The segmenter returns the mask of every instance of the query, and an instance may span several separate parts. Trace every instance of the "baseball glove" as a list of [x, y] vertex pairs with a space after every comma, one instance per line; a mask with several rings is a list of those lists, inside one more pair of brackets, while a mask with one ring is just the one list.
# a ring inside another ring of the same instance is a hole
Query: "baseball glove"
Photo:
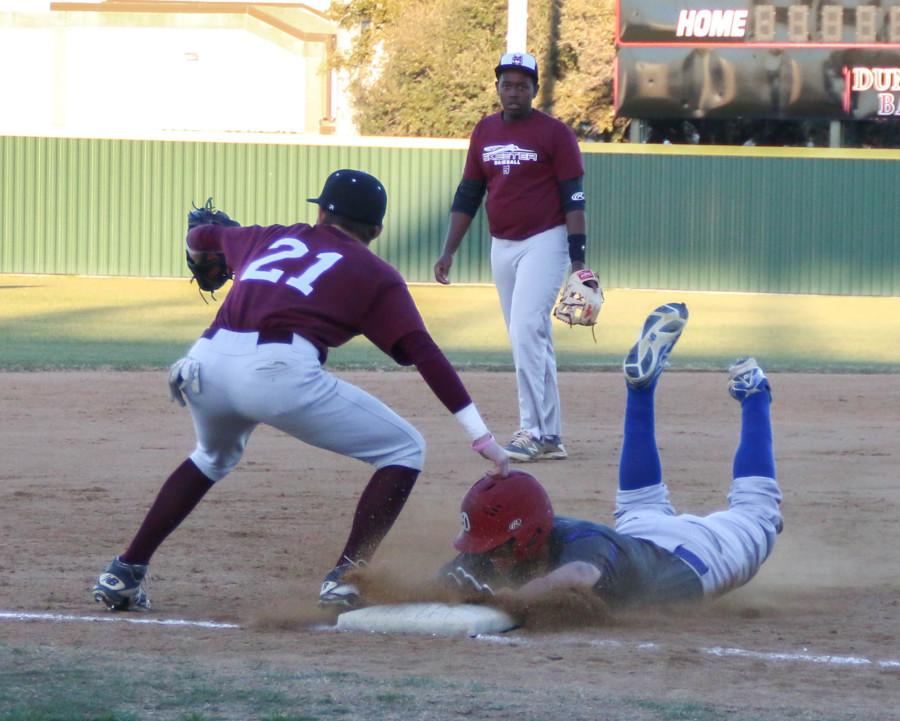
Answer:
[[233, 274], [227, 266], [224, 253], [211, 251], [194, 251], [186, 250], [186, 257], [187, 266], [202, 291], [212, 292], [221, 288], [227, 280], [233, 278]]
[[[570, 326], [575, 325], [594, 326], [604, 301], [604, 294], [599, 285], [599, 278], [594, 272], [588, 269], [582, 269], [572, 273], [563, 289], [558, 303], [553, 312], [554, 316], [559, 320], [566, 323]], [[596, 289], [586, 284], [593, 280], [597, 285]]]
[[[222, 287], [233, 275], [227, 265], [224, 253], [217, 251], [196, 251], [186, 250], [186, 263], [199, 287], [203, 291], [212, 292]], [[192, 210], [187, 213], [188, 231], [197, 226], [211, 224], [225, 226], [240, 226], [238, 222], [229, 217], [224, 211], [216, 210], [210, 197], [204, 206], [198, 207], [192, 204]]]
[[204, 206], [198, 207], [192, 204], [192, 210], [188, 212], [188, 231], [199, 225], [212, 224], [226, 226], [238, 226], [241, 224], [229, 217], [225, 212], [218, 210], [214, 207], [211, 196], [207, 201]]
[[470, 600], [479, 599], [486, 599], [494, 597], [495, 593], [491, 586], [479, 580], [461, 565], [459, 565], [454, 569], [446, 573], [449, 585], [450, 580], [454, 583], [457, 590]]

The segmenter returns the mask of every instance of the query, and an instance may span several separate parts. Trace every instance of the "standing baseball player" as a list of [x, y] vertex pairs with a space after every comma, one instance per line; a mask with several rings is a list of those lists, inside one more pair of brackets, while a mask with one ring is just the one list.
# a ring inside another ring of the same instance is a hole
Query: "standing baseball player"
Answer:
[[686, 324], [688, 313], [684, 304], [673, 303], [659, 307], [647, 318], [641, 336], [624, 361], [627, 397], [614, 528], [584, 520], [555, 516], [547, 492], [533, 476], [517, 471], [502, 479], [485, 476], [472, 487], [462, 502], [463, 529], [453, 544], [461, 554], [443, 569], [450, 579], [471, 592], [489, 594], [504, 584], [515, 586], [520, 597], [538, 596], [556, 587], [582, 587], [596, 592], [611, 607], [693, 600], [720, 595], [749, 582], [772, 551], [776, 535], [782, 530], [781, 493], [776, 482], [770, 416], [771, 390], [766, 376], [753, 358], [741, 359], [729, 368], [729, 392], [741, 405], [741, 435], [734, 459], [728, 508], [703, 517], [675, 512], [662, 476], [654, 423], [654, 392], [667, 358]]
[[197, 436], [196, 450], [169, 476], [128, 548], [111, 562], [92, 588], [94, 598], [114, 611], [150, 605], [143, 583], [151, 557], [161, 543], [182, 522], [213, 485], [235, 468], [256, 425], [265, 423], [311, 445], [364, 461], [376, 469], [361, 495], [345, 547], [321, 586], [320, 605], [353, 605], [358, 599], [357, 587], [342, 580], [346, 571], [370, 559], [400, 513], [423, 465], [426, 443], [418, 431], [379, 400], [322, 369], [329, 350], [361, 334], [401, 365], [414, 365], [439, 400], [454, 414], [472, 441], [473, 449], [492, 462], [501, 477], [509, 470], [506, 454], [494, 440], [453, 367], [431, 338], [400, 274], [368, 248], [380, 233], [388, 199], [384, 187], [374, 176], [346, 168], [330, 174], [318, 198], [309, 199], [319, 206], [316, 226], [304, 224], [243, 227], [209, 204], [190, 213], [186, 242], [188, 265], [203, 290], [215, 290], [233, 275], [234, 283], [212, 325], [170, 371], [171, 398], [190, 407]]
[[492, 239], [491, 266], [510, 340], [517, 379], [520, 428], [505, 449], [512, 459], [521, 462], [568, 457], [561, 439], [561, 413], [550, 313], [569, 266], [600, 296], [598, 279], [585, 266], [586, 229], [582, 158], [574, 132], [561, 122], [531, 107], [539, 86], [536, 58], [526, 53], [504, 54], [495, 69], [496, 88], [503, 111], [484, 117], [473, 129], [463, 175], [453, 201], [443, 251], [434, 266], [435, 280], [448, 285], [453, 258], [487, 192], [486, 210]]

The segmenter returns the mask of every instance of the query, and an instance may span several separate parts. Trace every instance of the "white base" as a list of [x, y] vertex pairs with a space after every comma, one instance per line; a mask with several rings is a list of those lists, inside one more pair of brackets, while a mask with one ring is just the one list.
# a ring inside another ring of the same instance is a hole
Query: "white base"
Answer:
[[375, 632], [380, 633], [419, 633], [437, 635], [475, 635], [491, 633], [499, 633], [513, 629], [518, 625], [514, 619], [503, 611], [485, 606], [470, 604], [453, 605], [440, 603], [409, 603], [405, 604], [373, 606], [343, 613], [338, 617], [336, 626], [338, 630]]

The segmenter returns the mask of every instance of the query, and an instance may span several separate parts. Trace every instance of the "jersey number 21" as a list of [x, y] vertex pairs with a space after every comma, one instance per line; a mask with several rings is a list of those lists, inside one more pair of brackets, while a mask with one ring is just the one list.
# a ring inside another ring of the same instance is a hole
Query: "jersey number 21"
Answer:
[[[265, 255], [251, 262], [241, 275], [240, 280], [257, 280], [272, 283], [279, 283], [286, 272], [277, 266], [280, 260], [303, 258], [309, 251], [308, 246], [298, 239], [284, 238], [275, 241], [269, 246], [269, 250], [287, 249]], [[312, 285], [316, 279], [333, 266], [344, 256], [333, 251], [316, 254], [316, 261], [299, 275], [289, 276], [284, 279], [284, 283], [306, 296], [310, 295], [313, 290]]]

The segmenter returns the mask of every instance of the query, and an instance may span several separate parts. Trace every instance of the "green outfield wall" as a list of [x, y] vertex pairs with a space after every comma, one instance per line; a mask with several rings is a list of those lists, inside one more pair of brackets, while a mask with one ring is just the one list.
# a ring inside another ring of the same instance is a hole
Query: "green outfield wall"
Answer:
[[[316, 194], [328, 172], [339, 167], [362, 168], [382, 178], [390, 194], [386, 231], [373, 247], [412, 281], [432, 280], [431, 267], [440, 251], [450, 202], [464, 163], [466, 142], [359, 139], [301, 144], [289, 138], [143, 139], [106, 139], [0, 136], [0, 273], [184, 277], [183, 244], [186, 210], [213, 195], [216, 204], [245, 224], [312, 221], [315, 209], [304, 200]], [[676, 146], [584, 144], [589, 226], [589, 264], [597, 269], [606, 287], [856, 295], [900, 296], [900, 152], [816, 149], [705, 148]], [[482, 212], [456, 258], [453, 273], [457, 282], [490, 282], [489, 239]]]

